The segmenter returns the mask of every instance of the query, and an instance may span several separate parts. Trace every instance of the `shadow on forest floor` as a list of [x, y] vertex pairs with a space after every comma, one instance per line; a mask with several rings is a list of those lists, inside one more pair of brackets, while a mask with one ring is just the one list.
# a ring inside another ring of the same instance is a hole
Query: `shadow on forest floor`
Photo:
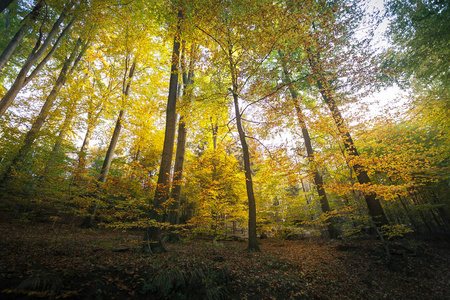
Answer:
[[283, 241], [268, 238], [260, 241], [261, 253], [249, 253], [244, 251], [247, 244], [241, 241], [222, 241], [213, 243], [203, 240], [193, 240], [165, 245], [169, 252], [152, 256], [134, 251], [142, 232], [109, 229], [85, 230], [67, 225], [63, 225], [58, 244], [54, 244], [55, 231], [49, 223], [28, 223], [2, 220], [0, 224], [0, 299], [66, 298], [71, 299], [382, 299], [446, 299], [450, 286], [450, 244], [448, 240], [438, 239], [405, 239], [391, 242], [392, 262], [386, 266], [384, 249], [379, 241], [371, 240], [330, 241], [316, 240]]

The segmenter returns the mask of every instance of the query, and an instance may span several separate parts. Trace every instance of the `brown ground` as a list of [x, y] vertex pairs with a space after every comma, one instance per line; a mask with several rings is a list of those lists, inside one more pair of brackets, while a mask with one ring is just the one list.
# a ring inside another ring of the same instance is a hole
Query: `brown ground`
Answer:
[[195, 239], [175, 244], [165, 244], [169, 252], [157, 255], [142, 254], [134, 250], [141, 233], [137, 231], [124, 231], [107, 229], [86, 230], [63, 224], [57, 245], [54, 241], [56, 229], [52, 229], [52, 223], [29, 223], [2, 220], [0, 224], [0, 299], [33, 299], [39, 297], [54, 299], [66, 298], [71, 299], [450, 299], [450, 244], [448, 240], [435, 238], [407, 239], [391, 242], [392, 262], [387, 266], [383, 248], [379, 241], [369, 240], [336, 241], [316, 240], [282, 241], [275, 239], [260, 240], [261, 253], [249, 253], [245, 251], [246, 243], [237, 241], [221, 241], [213, 244], [210, 240]]

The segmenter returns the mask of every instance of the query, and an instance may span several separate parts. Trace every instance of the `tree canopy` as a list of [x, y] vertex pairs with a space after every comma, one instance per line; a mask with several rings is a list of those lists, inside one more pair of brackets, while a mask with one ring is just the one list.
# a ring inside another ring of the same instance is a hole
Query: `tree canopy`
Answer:
[[[165, 235], [189, 233], [217, 238], [238, 235], [249, 239], [248, 251], [259, 251], [257, 238], [269, 235], [291, 235], [306, 231], [333, 239], [374, 232], [383, 240], [409, 232], [450, 232], [448, 184], [450, 179], [449, 158], [449, 9], [446, 1], [386, 1], [386, 11], [388, 44], [381, 52], [371, 47], [373, 35], [361, 36], [362, 26], [375, 26], [380, 19], [364, 24], [369, 14], [358, 1], [251, 1], [247, 0], [131, 1], [22, 1], [16, 0], [0, 13], [0, 22], [6, 31], [0, 38], [0, 185], [1, 201], [12, 210], [27, 211], [29, 217], [71, 215], [116, 228], [139, 228], [145, 236], [141, 246], [150, 252], [161, 251]], [[394, 82], [406, 92], [401, 100], [389, 99], [404, 103], [389, 111], [366, 103], [365, 99]]]

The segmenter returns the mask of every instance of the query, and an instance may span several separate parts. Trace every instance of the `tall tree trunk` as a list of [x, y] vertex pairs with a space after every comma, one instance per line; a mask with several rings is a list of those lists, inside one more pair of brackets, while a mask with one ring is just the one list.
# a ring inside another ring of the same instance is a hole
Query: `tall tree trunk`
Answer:
[[[76, 108], [81, 97], [81, 91], [77, 90], [76, 94], [75, 99], [69, 100], [69, 103], [67, 104], [67, 108], [64, 121], [57, 137], [48, 162], [47, 161], [46, 168], [42, 180], [46, 181], [47, 177], [54, 167], [61, 147], [71, 126], [73, 120], [75, 116]], [[84, 83], [88, 79], [88, 74], [87, 72], [81, 81]]]
[[[175, 157], [174, 169], [173, 186], [171, 192], [171, 197], [172, 201], [169, 207], [168, 220], [171, 225], [179, 224], [179, 214], [181, 190], [181, 182], [183, 178], [183, 170], [185, 155], [187, 130], [183, 115], [181, 115], [178, 126], [177, 145]], [[183, 95], [182, 99], [183, 103], [188, 103], [191, 101], [193, 80], [194, 76], [194, 71], [193, 71], [195, 59], [194, 45], [192, 45], [190, 53], [190, 61], [189, 68], [185, 67], [184, 47], [186, 42], [182, 41], [183, 45], [183, 49], [181, 58], [182, 62], [183, 91]]]
[[[371, 185], [372, 183], [364, 166], [360, 163], [351, 162], [351, 160], [357, 161], [359, 154], [353, 141], [349, 131], [334, 98], [334, 93], [327, 80], [321, 66], [317, 55], [311, 53], [311, 50], [308, 50], [308, 59], [320, 92], [330, 111], [342, 140], [347, 154], [349, 156], [352, 167], [360, 184], [365, 185]], [[365, 193], [364, 197], [370, 214], [377, 227], [380, 227], [389, 223], [379, 200], [375, 192]]]
[[259, 252], [260, 250], [257, 239], [256, 224], [256, 202], [253, 189], [252, 172], [251, 173], [250, 155], [247, 142], [246, 143], [245, 134], [242, 125], [241, 115], [239, 107], [238, 98], [238, 88], [236, 71], [236, 67], [233, 61], [232, 50], [230, 47], [228, 54], [229, 63], [230, 67], [231, 78], [233, 86], [231, 91], [233, 96], [236, 119], [236, 124], [242, 148], [243, 154], [246, 183], [247, 196], [248, 198], [249, 215], [248, 226], [249, 236], [248, 251], [255, 252]]
[[[213, 149], [216, 150], [217, 148], [217, 141], [218, 127], [217, 120], [216, 123], [212, 124], [211, 125], [212, 131], [213, 145]], [[212, 122], [212, 117], [211, 120]]]
[[[174, 38], [169, 88], [169, 92], [166, 113], [166, 121], [164, 143], [157, 184], [153, 201], [151, 210], [149, 216], [150, 219], [160, 223], [163, 219], [163, 215], [164, 209], [163, 204], [167, 199], [169, 191], [169, 173], [170, 175], [175, 139], [175, 134], [177, 117], [176, 110], [177, 99], [178, 79], [178, 74], [180, 50], [181, 26], [183, 15], [180, 9], [178, 15], [177, 27]], [[166, 251], [161, 242], [160, 236], [160, 227], [156, 224], [149, 224], [146, 231], [144, 239], [145, 243], [143, 251], [156, 253]]]
[[[105, 156], [99, 178], [98, 177], [98, 182], [105, 183], [107, 178], [114, 152], [120, 133], [122, 125], [122, 121], [124, 117], [125, 111], [123, 108], [119, 113], [119, 114], [112, 137]], [[95, 205], [90, 210], [90, 215], [85, 217], [84, 221], [81, 225], [82, 228], [91, 228], [93, 224], [95, 216], [99, 207], [99, 203], [100, 199], [96, 199]]]
[[257, 241], [256, 224], [256, 201], [254, 195], [252, 177], [250, 159], [250, 155], [247, 143], [245, 138], [245, 134], [242, 127], [241, 117], [239, 108], [237, 90], [237, 85], [233, 85], [233, 94], [234, 104], [236, 116], [236, 121], [243, 153], [246, 183], [247, 197], [248, 197], [249, 215], [248, 225], [249, 231], [249, 239], [248, 250], [252, 252], [260, 251], [259, 246]]
[[[44, 1], [40, 0], [34, 7], [30, 14], [22, 20], [23, 24], [14, 36], [10, 42], [4, 50], [0, 56], [0, 75], [3, 68], [6, 64], [10, 58], [14, 51], [18, 46], [31, 27], [31, 26], [36, 20], [39, 15], [40, 11], [43, 6], [43, 2]], [[2, 4], [7, 1], [1, 1]], [[29, 15], [29, 20], [27, 19]]]
[[[32, 51], [29, 55], [21, 70], [15, 80], [11, 87], [0, 101], [0, 117], [2, 116], [14, 100], [17, 95], [24, 86], [37, 72], [32, 72], [33, 75], [30, 75], [27, 79], [27, 75], [32, 66], [42, 57], [56, 35], [59, 31], [59, 27], [66, 17], [67, 11], [73, 6], [72, 1], [64, 10], [59, 17], [48, 34], [41, 46], [41, 41], [42, 35], [40, 35]], [[60, 35], [52, 50], [56, 48], [58, 40], [61, 40], [61, 37], [65, 35], [73, 24], [73, 19], [65, 28]], [[52, 55], [54, 51], [50, 51]], [[40, 66], [38, 64], [37, 68]]]
[[[313, 173], [314, 183], [316, 187], [318, 193], [322, 211], [325, 215], [331, 212], [331, 211], [326, 192], [324, 187], [323, 178], [315, 164], [314, 151], [312, 147], [311, 139], [309, 133], [305, 120], [305, 118], [299, 103], [298, 98], [298, 94], [291, 82], [285, 61], [284, 61], [282, 52], [279, 49], [279, 55], [281, 59], [284, 75], [285, 81], [287, 84], [296, 110], [296, 114], [301, 128], [308, 159], [309, 165]], [[327, 227], [330, 238], [334, 239], [338, 238], [340, 233], [336, 225], [336, 218], [332, 217], [327, 217], [327, 223], [328, 221]]]
[[181, 115], [178, 127], [177, 145], [175, 157], [174, 170], [173, 185], [171, 191], [171, 202], [169, 208], [168, 216], [168, 220], [171, 225], [175, 225], [178, 224], [179, 216], [180, 201], [181, 191], [181, 182], [183, 178], [183, 168], [185, 156], [185, 148], [187, 131], [185, 121], [184, 123], [183, 118]]
[[[112, 160], [114, 153], [120, 134], [122, 126], [122, 121], [125, 115], [125, 109], [121, 109], [119, 113], [111, 140], [107, 150], [98, 181], [101, 183], [105, 183], [109, 172]], [[130, 68], [128, 77], [127, 78], [128, 68], [128, 64], [126, 64], [123, 85], [122, 93], [124, 101], [125, 102], [130, 93], [131, 85], [131, 81], [133, 78], [135, 72], [136, 62], [134, 61]], [[81, 226], [83, 228], [91, 228], [99, 205], [99, 199], [97, 199], [95, 206], [91, 211], [91, 215], [86, 217], [83, 222]]]
[[[3, 185], [8, 181], [13, 171], [16, 167], [20, 167], [19, 164], [25, 159], [38, 135], [39, 132], [45, 122], [51, 108], [65, 82], [80, 60], [86, 49], [85, 46], [79, 54], [78, 50], [81, 44], [81, 39], [78, 39], [74, 48], [70, 56], [66, 59], [52, 90], [46, 99], [37, 119], [35, 121], [25, 137], [24, 145], [19, 150], [17, 154], [13, 159], [11, 164], [0, 180], [0, 184]], [[74, 64], [71, 69], [71, 63], [75, 60]]]
[[52, 46], [50, 50], [45, 56], [37, 65], [34, 69], [25, 79], [23, 83], [22, 88], [26, 86], [43, 68], [52, 57], [58, 48], [59, 45], [62, 40], [67, 34], [70, 30], [74, 23], [76, 19], [77, 18], [73, 17], [66, 26], [56, 40]]

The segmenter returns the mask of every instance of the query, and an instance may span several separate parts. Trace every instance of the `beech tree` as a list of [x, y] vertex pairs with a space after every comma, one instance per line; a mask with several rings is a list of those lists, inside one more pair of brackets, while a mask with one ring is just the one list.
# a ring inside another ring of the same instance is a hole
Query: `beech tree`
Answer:
[[[171, 167], [175, 137], [176, 124], [177, 118], [176, 111], [179, 69], [179, 64], [181, 41], [181, 34], [183, 18], [183, 13], [181, 9], [177, 13], [177, 23], [173, 45], [170, 78], [169, 91], [166, 114], [166, 121], [164, 143], [156, 190], [152, 203], [152, 208], [149, 216], [152, 222], [162, 222], [164, 210], [163, 205], [167, 199], [169, 192], [169, 175], [171, 171]], [[160, 232], [160, 225], [149, 224], [146, 230], [145, 239], [148, 242], [144, 246], [144, 251], [157, 252], [165, 251], [159, 236]]]
[[[313, 173], [314, 183], [315, 184], [321, 205], [322, 212], [325, 214], [329, 214], [331, 211], [324, 185], [323, 177], [315, 165], [314, 152], [311, 141], [304, 114], [300, 105], [298, 93], [293, 85], [292, 81], [281, 51], [279, 49], [279, 55], [282, 62], [282, 66], [284, 77], [291, 95], [298, 120], [302, 133], [309, 163]], [[336, 225], [336, 218], [328, 217], [328, 223], [327, 225], [330, 238], [337, 238], [339, 235], [339, 231]]]
[[[0, 74], [8, 61], [11, 57], [15, 50], [19, 45], [22, 40], [26, 35], [31, 27], [31, 26], [37, 19], [40, 14], [44, 4], [43, 1], [38, 1], [30, 13], [26, 16], [24, 20], [21, 21], [23, 24], [0, 55]], [[6, 2], [5, 0], [2, 4]]]
[[[329, 81], [339, 76], [339, 74], [333, 74], [333, 70], [328, 71], [332, 73], [332, 78], [327, 76], [327, 70], [324, 69], [322, 62], [323, 58], [320, 57], [321, 53], [317, 49], [321, 49], [320, 40], [320, 34], [318, 35], [313, 35], [312, 46], [307, 49], [308, 59], [311, 69], [313, 78], [316, 83], [320, 93], [329, 110], [338, 130], [348, 156], [350, 165], [353, 169], [358, 180], [359, 184], [370, 186], [372, 183], [367, 173], [367, 170], [357, 159], [359, 155], [349, 130], [337, 104], [337, 93]], [[370, 191], [365, 193], [364, 197], [370, 214], [377, 226], [380, 227], [389, 223], [379, 200], [375, 192]], [[346, 27], [347, 32], [342, 33], [345, 41], [345, 35], [351, 33], [350, 28]], [[312, 30], [315, 31], [315, 26], [312, 22]]]
[[[75, 16], [71, 18], [65, 27], [61, 32], [59, 27], [66, 19], [70, 14], [75, 3], [71, 2], [66, 5], [58, 18], [55, 22], [45, 38], [45, 40], [41, 32], [38, 37], [34, 47], [25, 62], [11, 87], [2, 98], [0, 101], [0, 117], [2, 116], [14, 100], [20, 91], [44, 66], [48, 62], [55, 52], [61, 40], [70, 30], [75, 20]], [[58, 38], [54, 42], [50, 50], [46, 55], [46, 52], [49, 47], [58, 33], [60, 32]], [[45, 54], [45, 56], [30, 74], [28, 74], [31, 69], [44, 55]]]
[[[112, 137], [104, 160], [99, 179], [100, 182], [105, 182], [110, 168], [114, 152], [120, 133], [122, 127], [122, 123], [125, 115], [125, 108], [122, 108], [119, 112], [119, 116], [118, 116]], [[125, 74], [128, 73], [128, 77], [125, 75], [124, 77], [122, 91], [124, 102], [126, 102], [126, 100], [129, 95], [131, 87], [131, 81], [134, 75], [136, 67], [136, 61], [133, 61], [129, 67], [130, 62], [128, 56], [125, 63]]]
[[[170, 195], [171, 199], [168, 215], [168, 220], [171, 225], [175, 225], [179, 223], [179, 214], [181, 190], [182, 184], [184, 163], [186, 150], [186, 139], [187, 131], [184, 114], [183, 112], [180, 116], [178, 125], [176, 149], [174, 168], [173, 184]], [[194, 77], [194, 66], [197, 53], [195, 44], [191, 45], [190, 56], [190, 61], [188, 66], [186, 65], [185, 56], [185, 41], [182, 41], [182, 49], [181, 64], [182, 70], [183, 92], [182, 100], [184, 105], [189, 107], [189, 102], [192, 101]]]
[[5, 184], [10, 178], [14, 169], [18, 167], [30, 150], [34, 142], [38, 136], [38, 134], [46, 119], [53, 104], [57, 97], [59, 92], [67, 80], [67, 79], [75, 69], [80, 61], [89, 44], [88, 42], [83, 42], [80, 37], [76, 42], [72, 52], [66, 59], [59, 75], [51, 92], [47, 97], [43, 106], [42, 107], [38, 117], [33, 124], [31, 128], [26, 135], [24, 143], [12, 161], [9, 167], [0, 180], [0, 184], [4, 186]]

